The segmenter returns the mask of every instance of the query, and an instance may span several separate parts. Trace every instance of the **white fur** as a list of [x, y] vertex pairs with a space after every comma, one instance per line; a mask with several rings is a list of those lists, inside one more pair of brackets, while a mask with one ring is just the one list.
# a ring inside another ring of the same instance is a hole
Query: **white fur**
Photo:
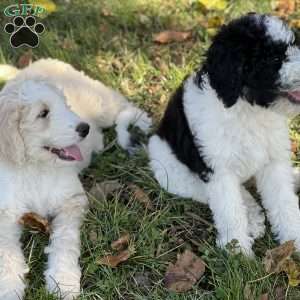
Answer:
[[130, 124], [136, 125], [145, 132], [148, 132], [152, 122], [145, 112], [135, 106], [131, 103], [127, 101], [125, 97], [116, 91], [106, 86], [99, 81], [92, 79], [83, 73], [76, 70], [69, 64], [53, 59], [42, 59], [35, 62], [28, 67], [19, 72], [15, 79], [19, 81], [27, 79], [34, 79], [43, 80], [53, 85], [62, 91], [71, 110], [89, 123], [94, 128], [101, 130], [91, 130], [96, 136], [89, 135], [95, 142], [96, 151], [102, 150], [102, 136], [101, 129], [109, 127], [116, 125], [117, 139], [120, 145], [126, 150], [130, 145], [130, 136], [127, 129]]
[[[127, 130], [129, 123], [136, 122], [144, 130], [148, 130], [151, 121], [146, 114], [126, 101], [121, 95], [75, 70], [71, 66], [55, 60], [41, 60], [19, 72], [15, 79], [7, 83], [0, 95], [0, 188], [1, 192], [0, 205], [0, 300], [17, 300], [23, 298], [25, 285], [24, 276], [28, 271], [19, 240], [21, 232], [21, 228], [18, 222], [22, 215], [29, 212], [35, 212], [44, 217], [53, 216], [49, 246], [44, 250], [48, 255], [48, 263], [45, 272], [46, 285], [49, 291], [56, 293], [68, 300], [79, 295], [81, 273], [78, 261], [80, 253], [80, 227], [87, 205], [87, 198], [78, 177], [79, 171], [89, 164], [92, 151], [102, 150], [103, 145], [101, 128], [117, 124], [118, 138], [124, 147], [129, 145]], [[79, 146], [84, 161], [64, 161], [42, 147], [47, 146], [63, 148], [75, 144]], [[88, 122], [91, 126], [89, 135], [83, 139], [75, 129], [83, 121]], [[49, 109], [49, 115], [45, 118], [37, 117], [45, 108]]]
[[17, 75], [18, 71], [15, 67], [8, 65], [0, 65], [0, 80], [2, 81], [6, 81], [12, 79]]
[[196, 145], [201, 148], [201, 154], [214, 172], [207, 184], [202, 181], [176, 158], [168, 144], [157, 135], [152, 136], [149, 143], [150, 164], [156, 178], [162, 186], [169, 191], [183, 197], [188, 197], [208, 204], [212, 210], [218, 234], [217, 244], [223, 247], [233, 239], [238, 239], [240, 247], [245, 254], [252, 255], [251, 247], [255, 238], [264, 235], [264, 217], [259, 206], [242, 184], [247, 181], [250, 177], [255, 176], [273, 231], [280, 241], [293, 239], [298, 250], [300, 250], [300, 216], [297, 197], [294, 191], [293, 180], [293, 173], [290, 160], [290, 144], [288, 130], [288, 116], [297, 114], [300, 110], [299, 105], [292, 104], [286, 99], [281, 99], [280, 103], [270, 108], [263, 108], [256, 105], [252, 105], [241, 99], [230, 108], [225, 108], [205, 77], [203, 86], [201, 90], [195, 85], [193, 75], [185, 82], [183, 104], [186, 117]]
[[275, 41], [281, 41], [286, 43], [290, 43], [294, 41], [295, 38], [293, 32], [289, 29], [287, 25], [282, 22], [281, 20], [276, 17], [272, 16], [267, 16], [264, 21], [267, 27], [267, 32], [270, 37]]

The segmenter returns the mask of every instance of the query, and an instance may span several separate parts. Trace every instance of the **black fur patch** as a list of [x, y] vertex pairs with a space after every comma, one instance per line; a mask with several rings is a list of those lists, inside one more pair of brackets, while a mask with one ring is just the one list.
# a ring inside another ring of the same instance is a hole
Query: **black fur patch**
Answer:
[[231, 22], [227, 25], [222, 27], [218, 34], [215, 37], [207, 53], [207, 58], [202, 68], [199, 72], [207, 72], [211, 84], [226, 107], [230, 107], [236, 103], [239, 97], [241, 97], [250, 103], [259, 105], [267, 108], [277, 97], [279, 93], [279, 71], [286, 58], [286, 52], [288, 44], [279, 41], [275, 41], [270, 37], [266, 35], [266, 27], [264, 23], [265, 16], [261, 16], [253, 14], [249, 14]]
[[[207, 53], [207, 56], [202, 68], [198, 71], [195, 80], [196, 85], [201, 89], [203, 82], [203, 74], [208, 74], [210, 84], [226, 107], [230, 107], [236, 103], [240, 97], [249, 103], [267, 107], [275, 100], [280, 92], [279, 71], [283, 63], [286, 59], [286, 50], [289, 45], [283, 42], [273, 40], [266, 34], [267, 30], [264, 22], [265, 16], [261, 16], [254, 14], [250, 14], [230, 22], [227, 26], [223, 26], [214, 39], [212, 44]], [[164, 116], [160, 124], [157, 134], [168, 142], [178, 160], [185, 164], [192, 171], [197, 174], [204, 182], [208, 182], [213, 171], [206, 163], [201, 155], [201, 149], [197, 148], [194, 142], [194, 138], [190, 130], [185, 114], [183, 106], [183, 98], [184, 90], [182, 85], [173, 96], [169, 103]]]
[[184, 89], [182, 84], [173, 95], [169, 103], [159, 126], [157, 133], [161, 138], [167, 141], [179, 161], [185, 164], [190, 170], [199, 175], [200, 179], [206, 182], [208, 182], [213, 171], [205, 162], [194, 142], [194, 138], [190, 130], [185, 114], [183, 106], [183, 97]]

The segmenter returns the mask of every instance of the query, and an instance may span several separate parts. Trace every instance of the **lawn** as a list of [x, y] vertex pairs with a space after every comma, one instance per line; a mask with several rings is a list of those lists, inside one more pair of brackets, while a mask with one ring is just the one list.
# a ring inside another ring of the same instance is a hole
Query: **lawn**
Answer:
[[[106, 130], [106, 150], [94, 157], [92, 165], [81, 176], [88, 191], [93, 184], [117, 179], [123, 187], [105, 198], [90, 195], [90, 208], [82, 228], [82, 250], [80, 260], [83, 269], [81, 300], [112, 299], [160, 300], [215, 299], [245, 300], [260, 299], [262, 294], [268, 293], [268, 299], [300, 299], [300, 288], [288, 287], [288, 280], [284, 274], [266, 276], [262, 262], [265, 251], [276, 246], [269, 229], [264, 237], [255, 243], [256, 260], [249, 260], [240, 255], [230, 255], [215, 247], [215, 231], [208, 207], [187, 199], [183, 199], [167, 193], [159, 187], [147, 165], [147, 155], [143, 148], [133, 156], [129, 156], [116, 144], [114, 130]], [[198, 0], [72, 0], [68, 1], [56, 1], [57, 9], [41, 21], [47, 29], [41, 37], [39, 46], [28, 53], [28, 48], [12, 49], [8, 41], [10, 37], [0, 29], [0, 62], [22, 66], [24, 54], [32, 55], [34, 61], [43, 57], [59, 58], [91, 76], [120, 91], [133, 102], [150, 113], [156, 125], [165, 108], [169, 97], [185, 76], [198, 67], [219, 24], [249, 11], [272, 12], [269, 0], [229, 0], [226, 9], [221, 11], [205, 10]], [[189, 248], [207, 264], [206, 272], [190, 291], [180, 294], [165, 289], [163, 278], [168, 264], [176, 261], [176, 255]], [[47, 235], [31, 230], [25, 230], [22, 240], [28, 263], [31, 268], [25, 300], [57, 299], [44, 290], [43, 271], [46, 261], [43, 250], [48, 241]], [[99, 265], [96, 260], [112, 252], [111, 243], [127, 231], [130, 235], [131, 258], [115, 268]], [[167, 30], [192, 31], [192, 37], [182, 43], [178, 42], [162, 45], [153, 42], [153, 34]], [[154, 209], [146, 209], [128, 186], [133, 183], [141, 188], [149, 197]], [[17, 1], [2, 0], [0, 5], [1, 11], [8, 5]], [[2, 12], [0, 19], [2, 29], [9, 20]], [[295, 130], [290, 133], [295, 138], [299, 138]], [[300, 129], [296, 122], [293, 129]], [[297, 17], [297, 11], [290, 19]]]

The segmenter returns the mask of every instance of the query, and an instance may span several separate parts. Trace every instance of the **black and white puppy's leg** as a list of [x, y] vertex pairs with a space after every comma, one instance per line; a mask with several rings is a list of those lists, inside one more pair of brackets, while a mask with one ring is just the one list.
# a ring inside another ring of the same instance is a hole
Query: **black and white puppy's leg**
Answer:
[[52, 222], [52, 233], [50, 237], [50, 245], [45, 249], [45, 253], [49, 253], [48, 260], [48, 267], [45, 273], [47, 288], [50, 292], [57, 294], [66, 300], [70, 300], [79, 295], [80, 291], [80, 282], [81, 272], [79, 264], [80, 248], [80, 228], [86, 207], [87, 203], [86, 195], [83, 193], [74, 196], [70, 201], [65, 201], [66, 205], [62, 207]]
[[217, 245], [223, 248], [230, 242], [233, 240], [238, 240], [240, 249], [244, 253], [249, 256], [253, 255], [252, 249], [253, 239], [249, 234], [249, 228], [247, 212], [247, 208], [242, 197], [241, 185], [237, 177], [229, 171], [225, 170], [221, 172], [215, 172], [207, 186], [207, 190], [209, 198], [209, 205], [213, 213], [213, 215], [218, 234]]
[[245, 204], [247, 208], [248, 221], [249, 233], [254, 239], [264, 236], [265, 232], [265, 216], [263, 211], [254, 198], [246, 188], [242, 185], [241, 188], [242, 196]]
[[25, 289], [24, 276], [29, 270], [25, 262], [24, 256], [22, 252], [21, 245], [19, 240], [21, 235], [21, 227], [18, 223], [18, 216], [6, 209], [0, 210], [0, 300], [18, 300], [23, 298], [24, 290]]
[[257, 174], [257, 187], [262, 196], [262, 202], [267, 212], [268, 217], [271, 224], [273, 233], [277, 235], [278, 239], [282, 242], [289, 240], [295, 240], [295, 245], [298, 250], [300, 250], [300, 221], [299, 200], [294, 190], [294, 180], [293, 169], [289, 163], [285, 161], [274, 161], [274, 160]]

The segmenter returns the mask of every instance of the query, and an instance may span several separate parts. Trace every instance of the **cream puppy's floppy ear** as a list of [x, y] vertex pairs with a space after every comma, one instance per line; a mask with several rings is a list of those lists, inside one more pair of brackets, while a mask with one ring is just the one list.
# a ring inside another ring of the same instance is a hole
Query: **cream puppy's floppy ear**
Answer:
[[23, 140], [21, 134], [20, 130], [21, 114], [21, 104], [16, 99], [12, 99], [13, 95], [9, 95], [8, 93], [0, 94], [0, 160], [9, 161], [13, 163], [20, 164], [25, 161], [25, 149]]

